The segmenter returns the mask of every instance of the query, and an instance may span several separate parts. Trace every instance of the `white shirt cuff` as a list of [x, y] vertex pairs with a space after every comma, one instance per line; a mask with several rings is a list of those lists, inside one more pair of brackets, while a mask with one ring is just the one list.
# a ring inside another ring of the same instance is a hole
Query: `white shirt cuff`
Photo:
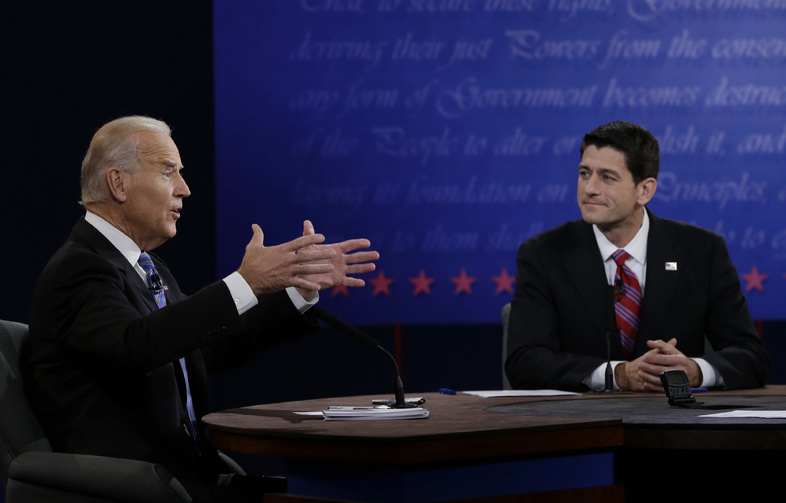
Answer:
[[238, 314], [242, 314], [257, 305], [258, 301], [252, 289], [241, 275], [237, 272], [234, 272], [223, 279], [228, 288], [237, 308]]
[[[237, 308], [239, 314], [241, 315], [258, 304], [258, 300], [252, 289], [241, 275], [237, 272], [234, 272], [223, 279], [228, 288]], [[302, 314], [315, 305], [319, 301], [319, 296], [317, 292], [310, 296], [309, 300], [304, 299], [294, 287], [288, 287], [286, 291], [295, 308]]]
[[307, 300], [301, 296], [295, 287], [290, 287], [285, 290], [293, 304], [300, 313], [303, 314], [316, 304], [319, 300], [319, 296], [318, 292], [313, 292], [309, 297], [311, 299]]
[[706, 388], [719, 386], [718, 387], [726, 386], [722, 377], [712, 365], [702, 358], [692, 358], [699, 366], [702, 372], [702, 382], [700, 387]]

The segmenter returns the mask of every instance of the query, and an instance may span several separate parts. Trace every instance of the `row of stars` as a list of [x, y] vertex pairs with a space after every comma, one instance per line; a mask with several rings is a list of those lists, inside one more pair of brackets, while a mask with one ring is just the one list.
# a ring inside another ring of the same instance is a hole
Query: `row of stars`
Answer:
[[[422, 268], [416, 277], [408, 278], [413, 286], [412, 296], [422, 295], [431, 295], [431, 285], [436, 281], [436, 277], [429, 277]], [[465, 269], [461, 269], [460, 275], [449, 278], [454, 285], [454, 296], [464, 293], [469, 295], [473, 293], [472, 286], [477, 280], [477, 276], [469, 276]], [[763, 282], [767, 279], [768, 274], [760, 273], [754, 265], [749, 272], [739, 275], [745, 280], [745, 292], [753, 290], [764, 291]], [[390, 286], [395, 280], [387, 276], [380, 270], [376, 277], [368, 280], [373, 286], [372, 296], [386, 295], [390, 297]], [[490, 280], [496, 284], [496, 294], [507, 293], [513, 294], [513, 286], [516, 277], [509, 275], [507, 269], [503, 268], [499, 276], [493, 276]], [[337, 286], [332, 288], [331, 296], [349, 296], [349, 289], [345, 286]], [[786, 273], [783, 278], [786, 279]]]
[[[436, 281], [436, 277], [429, 277], [422, 268], [417, 277], [408, 278], [413, 286], [413, 296], [421, 295], [431, 295], [431, 285]], [[472, 295], [472, 286], [477, 280], [477, 276], [469, 276], [465, 269], [461, 269], [460, 275], [449, 278], [454, 285], [454, 294], [458, 295], [463, 293]], [[395, 280], [387, 276], [380, 270], [375, 278], [367, 279], [373, 286], [372, 296], [386, 295], [390, 297], [390, 286]], [[490, 279], [496, 284], [496, 295], [504, 292], [512, 294], [516, 276], [509, 275], [507, 269], [503, 268], [499, 276], [494, 276]], [[349, 296], [349, 289], [345, 286], [337, 286], [332, 288], [331, 296]]]

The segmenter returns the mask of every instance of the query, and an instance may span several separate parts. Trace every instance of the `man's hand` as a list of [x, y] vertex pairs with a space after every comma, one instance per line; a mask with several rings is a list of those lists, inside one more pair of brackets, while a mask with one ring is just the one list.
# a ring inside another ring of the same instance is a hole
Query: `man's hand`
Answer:
[[686, 372], [692, 386], [696, 387], [701, 384], [703, 376], [699, 366], [696, 362], [686, 356], [676, 348], [677, 342], [675, 338], [666, 343], [660, 340], [646, 342], [652, 350], [643, 355], [638, 366], [640, 375], [647, 384], [647, 389], [654, 391], [663, 391], [662, 385], [659, 374], [666, 370], [682, 370]]
[[[314, 244], [307, 247], [307, 251], [324, 250], [333, 250], [334, 256], [320, 262], [333, 266], [331, 270], [325, 273], [316, 273], [308, 275], [304, 279], [317, 284], [323, 289], [336, 286], [361, 287], [365, 285], [364, 280], [350, 276], [370, 272], [375, 270], [375, 264], [371, 263], [379, 258], [379, 253], [375, 251], [368, 251], [356, 252], [356, 250], [368, 248], [371, 243], [366, 239], [352, 239], [340, 243], [330, 244]], [[314, 225], [307, 219], [303, 226], [303, 237], [315, 235]]]
[[686, 371], [692, 386], [699, 386], [702, 380], [702, 376], [699, 366], [692, 360], [687, 357], [676, 348], [677, 340], [673, 338], [667, 342], [660, 340], [646, 342], [651, 349], [646, 353], [635, 360], [618, 365], [615, 369], [615, 378], [618, 386], [628, 391], [648, 391], [663, 392], [663, 387], [660, 378], [660, 373], [666, 370], [678, 369]]
[[264, 235], [258, 224], [252, 224], [253, 237], [246, 247], [246, 251], [238, 271], [257, 295], [272, 293], [291, 287], [296, 287], [302, 292], [318, 291], [322, 286], [317, 282], [306, 279], [311, 276], [332, 275], [334, 266], [332, 262], [337, 252], [331, 246], [316, 247], [325, 240], [324, 235], [311, 233], [277, 246], [268, 247], [264, 246]]

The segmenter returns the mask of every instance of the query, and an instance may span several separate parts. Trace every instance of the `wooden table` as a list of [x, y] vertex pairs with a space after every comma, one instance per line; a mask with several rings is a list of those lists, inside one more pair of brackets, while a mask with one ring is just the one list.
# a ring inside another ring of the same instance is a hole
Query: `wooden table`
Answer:
[[525, 418], [513, 415], [487, 413], [485, 407], [522, 400], [485, 399], [464, 394], [450, 395], [427, 393], [425, 407], [431, 412], [428, 419], [389, 421], [324, 421], [319, 417], [298, 415], [294, 412], [320, 411], [329, 405], [368, 406], [376, 396], [335, 398], [244, 407], [207, 415], [202, 419], [208, 428], [210, 442], [219, 449], [281, 457], [288, 460], [287, 474], [290, 496], [278, 496], [279, 501], [308, 501], [310, 497], [338, 501], [363, 501], [421, 503], [436, 501], [506, 501], [511, 495], [530, 494], [529, 500], [537, 502], [543, 493], [570, 495], [587, 500], [622, 501], [622, 489], [614, 485], [613, 450], [622, 445], [623, 431], [620, 419]]
[[[748, 495], [767, 494], [778, 485], [786, 452], [786, 420], [698, 418], [702, 414], [745, 408], [786, 410], [786, 386], [770, 386], [764, 389], [696, 394], [707, 410], [687, 409], [669, 406], [665, 397], [658, 394], [589, 394], [568, 397], [508, 398], [482, 398], [460, 393], [456, 395], [426, 394], [429, 419], [398, 421], [330, 421], [294, 414], [299, 411], [318, 411], [329, 405], [368, 406], [375, 396], [335, 398], [254, 406], [210, 414], [204, 418], [213, 446], [225, 450], [281, 457], [288, 460], [289, 495], [281, 495], [270, 501], [361, 501], [421, 503], [440, 501], [506, 502], [513, 501], [547, 501], [558, 494], [562, 498], [577, 497], [584, 501], [660, 501], [664, 499], [722, 497], [741, 487]], [[677, 493], [670, 481], [679, 474], [691, 484]]]

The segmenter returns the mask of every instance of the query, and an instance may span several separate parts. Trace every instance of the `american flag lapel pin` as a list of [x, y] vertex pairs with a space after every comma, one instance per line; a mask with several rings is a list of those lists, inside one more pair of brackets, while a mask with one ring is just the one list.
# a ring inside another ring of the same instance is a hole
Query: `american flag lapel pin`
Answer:
[[677, 271], [678, 269], [678, 267], [677, 262], [666, 262], [665, 265], [665, 270], [668, 271]]

